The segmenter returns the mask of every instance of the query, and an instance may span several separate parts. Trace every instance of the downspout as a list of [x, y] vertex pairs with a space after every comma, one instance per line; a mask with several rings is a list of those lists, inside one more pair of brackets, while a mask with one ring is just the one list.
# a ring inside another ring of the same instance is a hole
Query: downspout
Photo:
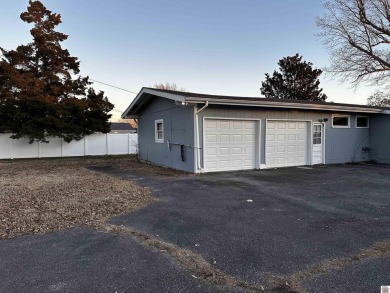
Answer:
[[207, 100], [202, 108], [195, 112], [195, 121], [196, 141], [197, 159], [197, 171], [200, 171], [202, 168], [200, 160], [200, 154], [201, 156], [200, 149], [200, 143], [199, 124], [199, 113], [208, 107], [209, 103]]

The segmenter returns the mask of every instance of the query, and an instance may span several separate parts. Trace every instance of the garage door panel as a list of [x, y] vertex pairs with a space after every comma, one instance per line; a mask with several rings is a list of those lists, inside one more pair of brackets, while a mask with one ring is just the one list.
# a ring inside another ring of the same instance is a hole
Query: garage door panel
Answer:
[[240, 147], [233, 147], [232, 150], [232, 155], [242, 155], [242, 148]]
[[212, 143], [217, 142], [217, 136], [215, 135], [206, 135], [206, 143]]
[[230, 155], [230, 148], [221, 147], [219, 148], [220, 152], [220, 156], [223, 156]]
[[242, 168], [242, 160], [238, 159], [234, 160], [232, 160], [232, 166], [235, 168]]
[[220, 160], [220, 166], [221, 168], [225, 168], [229, 167], [230, 163], [229, 160]]
[[288, 122], [288, 129], [296, 129], [297, 127], [296, 122]]
[[241, 134], [237, 134], [232, 136], [233, 141], [237, 142], [241, 142], [242, 140], [243, 139]]
[[211, 129], [216, 129], [217, 127], [217, 123], [216, 121], [208, 120], [207, 120], [205, 124], [206, 128]]
[[251, 121], [252, 122], [245, 122], [245, 129], [254, 129], [255, 128], [255, 124]]
[[306, 165], [308, 161], [308, 122], [290, 121], [268, 121], [266, 126], [267, 130], [266, 141], [266, 163], [267, 167], [278, 167], [293, 166]]
[[304, 128], [306, 131], [307, 127], [307, 122], [299, 122], [298, 124], [298, 128], [303, 130]]
[[266, 138], [268, 142], [275, 141], [275, 135], [273, 134], [267, 134]]
[[[222, 129], [230, 129], [230, 124], [229, 122], [221, 121], [219, 123], [219, 128]], [[218, 126], [218, 123], [217, 124]]]
[[237, 122], [236, 120], [234, 123], [233, 121], [233, 129], [242, 129], [243, 127], [243, 123], [240, 121]]
[[210, 147], [206, 149], [206, 155], [211, 156], [216, 156], [217, 154], [217, 148], [215, 147], [211, 147], [210, 145]]
[[245, 154], [248, 155], [254, 155], [255, 153], [253, 148], [251, 147], [245, 147], [244, 150], [245, 150]]
[[[205, 119], [204, 127], [205, 137], [205, 153], [204, 163], [206, 171], [222, 171], [233, 170], [254, 169], [256, 166], [256, 121], [250, 121], [229, 120], [211, 119]], [[214, 120], [213, 123], [209, 123], [210, 120]]]

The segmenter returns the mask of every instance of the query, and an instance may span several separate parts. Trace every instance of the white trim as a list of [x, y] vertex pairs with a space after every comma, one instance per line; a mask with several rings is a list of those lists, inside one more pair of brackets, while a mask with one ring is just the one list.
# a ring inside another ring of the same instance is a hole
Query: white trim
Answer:
[[[200, 159], [201, 153], [200, 146], [200, 142], [199, 123], [199, 113], [201, 112], [208, 107], [208, 101], [206, 101], [204, 105], [201, 109], [198, 110], [198, 104], [195, 104], [194, 108], [195, 110], [195, 121], [196, 127], [195, 131], [196, 137], [196, 169], [198, 173], [203, 172], [203, 171]], [[202, 149], [204, 149], [203, 147], [202, 145]]]
[[322, 122], [323, 126], [323, 141], [324, 145], [323, 150], [323, 163], [325, 166], [326, 162], [326, 123], [324, 122]]
[[[370, 128], [370, 117], [366, 115], [357, 115], [355, 121], [355, 127], [359, 129], [365, 129]], [[357, 122], [358, 118], [367, 118], [367, 126], [365, 127], [358, 127]]]
[[[313, 122], [313, 126], [316, 125], [321, 125], [321, 135], [322, 153], [322, 164], [325, 164], [325, 132], [325, 123], [321, 122]], [[312, 141], [312, 147], [314, 147], [314, 143]], [[313, 141], [313, 138], [312, 139]], [[312, 155], [313, 157], [313, 154]]]
[[301, 119], [281, 119], [273, 118], [271, 119], [266, 119], [266, 121], [291, 121], [295, 122], [293, 121], [304, 122], [313, 122], [313, 120]]
[[219, 105], [245, 106], [266, 107], [278, 108], [293, 109], [301, 109], [322, 110], [331, 111], [348, 112], [371, 113], [382, 113], [384, 110], [380, 108], [369, 108], [362, 105], [357, 105], [351, 104], [351, 106], [345, 105], [339, 105], [330, 103], [325, 105], [323, 104], [314, 104], [296, 103], [292, 103], [275, 101], [260, 101], [257, 99], [253, 101], [249, 100], [244, 100], [236, 101], [229, 99], [218, 99], [189, 97], [185, 99], [187, 103], [198, 103], [203, 102], [207, 100], [210, 104]]
[[[164, 143], [164, 124], [163, 119], [157, 119], [159, 120], [155, 120], [155, 142], [158, 143]], [[158, 130], [157, 125], [161, 123], [162, 125], [162, 138], [158, 138]]]
[[128, 113], [139, 100], [144, 93], [153, 95], [172, 100], [181, 102], [185, 102], [185, 96], [181, 95], [164, 92], [147, 88], [142, 88], [141, 90], [134, 99], [121, 116], [122, 119], [127, 118], [137, 118], [137, 115], [127, 115]]
[[[256, 159], [255, 165], [255, 169], [261, 169], [261, 141], [262, 143], [261, 136], [261, 119], [247, 118], [239, 118], [217, 117], [209, 117], [203, 116], [202, 123], [202, 172], [208, 172], [205, 168], [205, 121], [206, 119], [213, 120], [231, 120], [248, 121], [252, 121], [256, 122], [256, 126], [258, 126], [258, 132], [255, 128], [255, 137], [256, 135], [255, 141], [258, 145], [257, 149], [258, 152], [255, 157]], [[256, 150], [256, 146], [255, 144], [255, 148]]]
[[[265, 130], [266, 130], [265, 137], [265, 151], [267, 147], [267, 141], [266, 136], [267, 138], [268, 121], [284, 121], [301, 122], [305, 122], [309, 124], [308, 130], [309, 132], [310, 130], [308, 139], [310, 139], [310, 142], [308, 146], [307, 161], [307, 165], [313, 166], [313, 162], [312, 158], [313, 154], [313, 120], [299, 119], [280, 119], [274, 118], [270, 119], [266, 119], [266, 123]], [[266, 152], [265, 154], [265, 169], [266, 169], [270, 168], [267, 165], [266, 158], [267, 160]]]
[[199, 133], [198, 129], [199, 127], [198, 122], [197, 105], [196, 105], [193, 107], [194, 111], [194, 143], [195, 146], [194, 151], [194, 169], [195, 173], [200, 173], [200, 169], [198, 168], [199, 152], [199, 138], [198, 140]]
[[[352, 127], [350, 127], [351, 123], [351, 115], [343, 114], [332, 114], [332, 118], [331, 116], [332, 122], [331, 120], [332, 124], [332, 128], [339, 128], [348, 129]], [[333, 123], [334, 121], [332, 120], [336, 117], [347, 117], [348, 119], [348, 126], [342, 126], [334, 125]]]

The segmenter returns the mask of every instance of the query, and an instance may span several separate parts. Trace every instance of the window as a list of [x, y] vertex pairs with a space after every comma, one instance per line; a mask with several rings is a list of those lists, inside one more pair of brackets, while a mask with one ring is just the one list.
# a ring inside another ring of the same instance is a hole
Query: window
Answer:
[[332, 127], [335, 128], [350, 128], [350, 116], [348, 115], [333, 115], [332, 120]]
[[161, 119], [155, 121], [155, 142], [159, 143], [163, 143], [164, 141], [164, 135], [163, 120]]
[[320, 125], [313, 125], [313, 144], [316, 145], [322, 144], [322, 126]]
[[357, 116], [356, 119], [356, 128], [369, 128], [369, 117], [367, 116]]

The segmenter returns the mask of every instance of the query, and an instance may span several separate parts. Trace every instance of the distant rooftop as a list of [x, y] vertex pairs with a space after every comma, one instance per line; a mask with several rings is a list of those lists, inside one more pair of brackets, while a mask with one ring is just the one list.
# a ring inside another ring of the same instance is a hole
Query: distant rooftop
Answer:
[[111, 125], [111, 131], [133, 131], [137, 129], [135, 128], [134, 128], [128, 123], [124, 123], [112, 122]]

